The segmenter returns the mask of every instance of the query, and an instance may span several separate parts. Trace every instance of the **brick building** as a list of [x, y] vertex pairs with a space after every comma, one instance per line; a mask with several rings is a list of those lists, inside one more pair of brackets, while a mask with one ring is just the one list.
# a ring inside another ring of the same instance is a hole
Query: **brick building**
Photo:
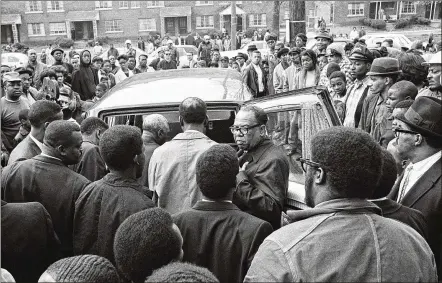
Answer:
[[[205, 33], [209, 30], [226, 28], [230, 33], [231, 15], [232, 10], [231, 1], [1, 1], [2, 16], [1, 21], [1, 43], [52, 40], [59, 36], [71, 38], [77, 40], [92, 39], [98, 36], [107, 36], [111, 38], [135, 38], [139, 36], [145, 36], [150, 32], [168, 33], [172, 35], [180, 34], [185, 36], [189, 32]], [[257, 29], [265, 29], [271, 26], [272, 16], [271, 1], [236, 1], [237, 26], [238, 30]]]
[[441, 7], [442, 1], [439, 0], [435, 1], [306, 1], [306, 15], [309, 28], [314, 28], [315, 24], [319, 18], [323, 17], [327, 24], [333, 24], [338, 26], [353, 25], [359, 25], [359, 19], [367, 17], [373, 19], [389, 19], [393, 20], [414, 15], [427, 18], [433, 21], [441, 21], [441, 17], [442, 11]]

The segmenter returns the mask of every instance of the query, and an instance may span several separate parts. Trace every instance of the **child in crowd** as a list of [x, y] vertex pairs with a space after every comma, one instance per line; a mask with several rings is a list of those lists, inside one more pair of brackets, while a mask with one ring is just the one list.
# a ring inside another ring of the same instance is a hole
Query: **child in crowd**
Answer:
[[93, 101], [94, 102], [96, 102], [103, 97], [106, 93], [108, 89], [107, 84], [103, 83], [101, 83], [96, 86], [95, 98], [94, 96]]

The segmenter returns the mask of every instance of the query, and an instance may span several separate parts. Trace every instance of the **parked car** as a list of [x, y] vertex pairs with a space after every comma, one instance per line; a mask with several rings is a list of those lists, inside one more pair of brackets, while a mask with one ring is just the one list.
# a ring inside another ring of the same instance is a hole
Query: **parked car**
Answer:
[[[288, 196], [286, 203], [288, 208], [302, 209], [307, 208], [304, 202], [305, 193], [304, 188], [304, 173], [300, 164], [296, 159], [301, 156], [305, 158], [310, 158], [310, 138], [319, 130], [341, 124], [326, 89], [316, 88], [307, 88], [269, 97], [253, 100], [249, 89], [242, 80], [241, 74], [233, 70], [225, 69], [181, 69], [177, 70], [169, 70], [162, 72], [144, 73], [131, 77], [112, 88], [97, 104], [88, 111], [88, 116], [99, 117], [104, 120], [111, 126], [119, 124], [127, 124], [142, 127], [143, 116], [154, 113], [163, 114], [169, 122], [171, 131], [168, 136], [172, 138], [182, 131], [179, 121], [178, 105], [186, 98], [190, 96], [202, 98], [207, 104], [209, 121], [206, 130], [206, 136], [219, 143], [226, 143], [237, 148], [232, 134], [229, 127], [233, 125], [236, 113], [242, 105], [252, 104], [263, 108], [269, 116], [268, 131], [269, 136], [277, 146], [281, 146], [287, 153], [290, 160], [290, 174]], [[285, 134], [289, 132], [292, 139], [297, 141], [291, 148], [287, 148]]]
[[260, 52], [261, 50], [261, 53], [266, 54], [267, 48], [268, 48], [266, 42], [264, 41], [252, 41], [242, 46], [240, 49], [228, 51], [222, 51], [220, 52], [221, 56], [226, 56], [229, 58], [235, 57], [238, 53], [241, 53], [248, 54], [247, 50], [250, 45], [255, 45]]
[[386, 39], [392, 39], [393, 41], [393, 47], [397, 49], [401, 50], [401, 47], [405, 47], [410, 48], [412, 43], [412, 41], [404, 35], [402, 34], [396, 33], [398, 34], [392, 33], [370, 33], [372, 34], [367, 34], [360, 39], [365, 39], [368, 48], [371, 48], [376, 47], [376, 42], [382, 42]]
[[[180, 62], [187, 61], [187, 53], [193, 53], [193, 57], [196, 61], [197, 60], [197, 56], [198, 50], [195, 46], [191, 45], [176, 45], [175, 47], [177, 48], [179, 55], [179, 60]], [[154, 59], [158, 58], [158, 51], [167, 49], [165, 48], [167, 47], [160, 47], [152, 52], [149, 56], [147, 62], [148, 66]]]
[[2, 65], [6, 65], [13, 69], [21, 67], [24, 67], [25, 65], [28, 61], [28, 56], [22, 53], [10, 52], [3, 53], [2, 51], [1, 56], [1, 63]]

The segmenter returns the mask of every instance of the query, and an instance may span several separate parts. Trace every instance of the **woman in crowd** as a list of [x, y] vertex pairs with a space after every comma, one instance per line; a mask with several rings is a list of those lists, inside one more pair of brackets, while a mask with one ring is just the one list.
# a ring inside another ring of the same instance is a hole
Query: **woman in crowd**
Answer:
[[300, 89], [308, 87], [317, 86], [319, 82], [320, 73], [320, 69], [317, 61], [317, 57], [314, 51], [308, 49], [301, 52], [301, 59], [302, 69], [298, 72], [297, 72], [295, 76], [293, 85], [294, 89]]
[[98, 75], [98, 70], [91, 66], [91, 53], [87, 50], [85, 50], [80, 53], [80, 66], [78, 70], [74, 71], [73, 75], [72, 84], [72, 90], [79, 93], [81, 100], [92, 100], [95, 95], [95, 90], [96, 86], [99, 82]]

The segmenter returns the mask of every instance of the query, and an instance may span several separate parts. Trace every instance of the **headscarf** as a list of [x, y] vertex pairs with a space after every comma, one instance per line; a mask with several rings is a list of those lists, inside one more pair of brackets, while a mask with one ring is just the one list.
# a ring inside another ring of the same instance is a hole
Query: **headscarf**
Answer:
[[90, 63], [85, 63], [83, 60], [83, 54], [86, 52], [91, 53], [87, 50], [83, 50], [80, 54], [80, 65], [79, 69], [74, 71], [73, 75], [72, 84], [72, 90], [80, 94], [80, 98], [83, 100], [91, 100], [95, 96], [95, 92], [96, 86], [99, 82], [98, 77], [98, 70], [91, 66], [92, 57]]

